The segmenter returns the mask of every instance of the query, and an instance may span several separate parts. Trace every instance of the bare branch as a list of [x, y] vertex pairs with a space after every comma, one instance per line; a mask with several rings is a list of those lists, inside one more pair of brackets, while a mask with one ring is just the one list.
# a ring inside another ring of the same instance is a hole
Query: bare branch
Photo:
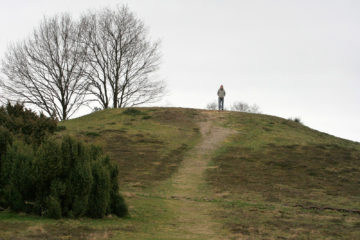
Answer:
[[259, 109], [260, 109], [258, 105], [254, 104], [250, 106], [250, 105], [244, 102], [236, 102], [232, 105], [231, 110], [234, 111], [244, 112], [255, 113], [260, 113]]
[[85, 29], [81, 23], [74, 22], [69, 15], [64, 14], [50, 18], [45, 18], [40, 25], [27, 40], [16, 44], [9, 48], [2, 64], [2, 71], [6, 77], [3, 83], [3, 87], [6, 91], [8, 96], [36, 106], [45, 112], [50, 116], [55, 112], [59, 119], [63, 120], [67, 119], [73, 114], [87, 101], [85, 97], [88, 92], [89, 84], [85, 79], [85, 70], [88, 64], [85, 62], [86, 54], [86, 46], [80, 41], [83, 37]]
[[152, 80], [152, 74], [158, 70], [160, 61], [159, 46], [159, 42], [152, 43], [148, 40], [147, 31], [142, 21], [138, 19], [129, 11], [127, 7], [122, 7], [115, 10], [106, 9], [95, 13], [91, 12], [83, 16], [82, 21], [87, 27], [87, 34], [84, 35], [83, 41], [86, 45], [88, 50], [87, 59], [88, 66], [87, 73], [88, 80], [91, 82], [91, 92], [97, 99], [104, 109], [111, 106], [117, 108], [139, 105], [145, 103], [158, 101], [163, 95], [165, 88], [164, 82]]

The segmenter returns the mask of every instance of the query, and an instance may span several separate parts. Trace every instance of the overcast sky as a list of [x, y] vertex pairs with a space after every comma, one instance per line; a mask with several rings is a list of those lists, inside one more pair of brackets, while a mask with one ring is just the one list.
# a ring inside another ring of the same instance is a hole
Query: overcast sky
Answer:
[[162, 65], [158, 75], [167, 82], [169, 93], [157, 106], [205, 108], [207, 103], [217, 100], [216, 91], [222, 83], [226, 91], [225, 107], [229, 108], [234, 101], [242, 101], [258, 105], [263, 113], [287, 118], [292, 117], [300, 117], [306, 126], [334, 135], [360, 142], [360, 1], [356, 0], [214, 0], [133, 0], [122, 1], [102, 0], [64, 0], [60, 1], [40, 0], [0, 0], [0, 56], [2, 57], [9, 43], [23, 39], [38, 25], [44, 15], [51, 16], [57, 13], [68, 12], [76, 16], [89, 9], [96, 9], [104, 7], [114, 7], [118, 4], [126, 4], [149, 28], [151, 39], [161, 39]]

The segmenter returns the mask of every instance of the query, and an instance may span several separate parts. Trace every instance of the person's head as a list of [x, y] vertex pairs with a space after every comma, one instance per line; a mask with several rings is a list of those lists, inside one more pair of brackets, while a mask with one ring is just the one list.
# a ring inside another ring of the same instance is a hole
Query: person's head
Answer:
[[220, 88], [223, 89], [223, 85], [221, 85]]

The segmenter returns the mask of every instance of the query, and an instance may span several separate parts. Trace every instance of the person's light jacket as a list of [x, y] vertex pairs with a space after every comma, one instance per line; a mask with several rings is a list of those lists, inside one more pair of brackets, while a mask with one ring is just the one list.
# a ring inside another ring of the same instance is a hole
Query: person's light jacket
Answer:
[[220, 88], [217, 93], [218, 97], [220, 98], [224, 98], [226, 93], [225, 94], [225, 90], [222, 88]]

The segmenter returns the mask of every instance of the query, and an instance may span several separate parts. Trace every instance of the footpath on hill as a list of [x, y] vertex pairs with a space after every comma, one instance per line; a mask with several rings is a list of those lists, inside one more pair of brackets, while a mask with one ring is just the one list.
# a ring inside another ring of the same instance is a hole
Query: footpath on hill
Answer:
[[205, 177], [205, 171], [210, 167], [211, 155], [225, 140], [225, 138], [234, 133], [234, 130], [221, 127], [218, 123], [221, 119], [222, 114], [217, 112], [204, 112], [203, 120], [199, 122], [200, 131], [202, 135], [202, 141], [190, 151], [183, 160], [178, 170], [169, 181], [153, 189], [152, 195], [168, 200], [166, 204], [169, 212], [171, 211], [174, 217], [164, 224], [168, 226], [161, 226], [157, 231], [169, 232], [169, 234], [175, 232], [182, 235], [183, 239], [224, 239], [224, 235], [221, 223], [216, 223], [211, 216], [216, 210], [216, 205], [208, 200], [213, 197], [212, 192], [207, 185]]
[[221, 226], [212, 221], [210, 214], [214, 209], [214, 204], [207, 202], [210, 193], [206, 189], [206, 185], [204, 173], [208, 167], [210, 160], [210, 154], [214, 152], [221, 144], [225, 139], [229, 135], [233, 132], [232, 130], [220, 127], [215, 125], [216, 118], [213, 113], [207, 113], [207, 121], [204, 122], [200, 122], [200, 129], [203, 139], [183, 161], [177, 173], [172, 177], [172, 191], [168, 192], [172, 195], [170, 197], [181, 200], [176, 206], [175, 212], [180, 224], [178, 227], [184, 230], [182, 231], [198, 235], [207, 236], [207, 239], [217, 239], [221, 237]]

